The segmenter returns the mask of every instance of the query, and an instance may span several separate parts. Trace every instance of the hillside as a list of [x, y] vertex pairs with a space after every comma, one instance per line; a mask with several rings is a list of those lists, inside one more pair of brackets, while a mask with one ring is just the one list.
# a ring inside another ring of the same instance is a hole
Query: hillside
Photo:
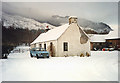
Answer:
[[47, 23], [41, 23], [31, 18], [27, 18], [22, 16], [15, 15], [11, 15], [3, 12], [2, 16], [3, 26], [7, 27], [12, 26], [17, 27], [15, 28], [20, 28], [27, 29], [28, 27], [29, 30], [33, 29], [37, 30], [40, 29], [44, 29], [48, 28], [51, 29], [55, 27], [56, 26], [51, 25]]
[[[40, 21], [43, 19], [36, 20], [33, 18], [23, 17], [25, 16], [14, 15], [8, 14], [3, 12], [2, 16], [3, 26], [7, 27], [10, 26], [14, 26], [14, 27], [26, 29], [27, 27], [29, 30], [33, 29], [37, 30], [40, 29], [44, 29], [48, 28], [51, 29], [55, 27], [56, 26], [60, 26], [69, 22], [68, 21], [69, 16], [63, 16], [55, 15], [51, 16], [51, 18], [50, 19], [43, 22], [44, 21]], [[80, 18], [78, 18], [78, 22], [79, 26], [81, 26], [86, 33], [89, 34], [107, 34], [111, 31], [112, 31], [111, 27], [105, 23], [101, 22], [94, 22], [86, 19]]]
[[[83, 18], [79, 18], [78, 16], [78, 22], [79, 26], [81, 26], [86, 33], [91, 34], [107, 34], [111, 31], [112, 31], [111, 27], [105, 23], [101, 22], [94, 22]], [[56, 25], [61, 25], [69, 22], [68, 21], [69, 16], [65, 16], [53, 15], [49, 21], [49, 22], [54, 25], [58, 24]]]

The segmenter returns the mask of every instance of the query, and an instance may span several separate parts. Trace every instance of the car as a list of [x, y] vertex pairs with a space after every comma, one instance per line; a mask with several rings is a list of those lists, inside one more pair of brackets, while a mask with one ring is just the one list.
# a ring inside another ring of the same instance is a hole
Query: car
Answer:
[[102, 51], [109, 51], [109, 48], [103, 48]]
[[32, 57], [36, 57], [37, 59], [42, 58], [49, 58], [49, 52], [42, 48], [34, 48], [30, 49], [30, 56]]
[[109, 51], [114, 51], [114, 48], [109, 48]]
[[94, 51], [97, 51], [97, 48], [93, 48]]
[[103, 48], [102, 51], [114, 51], [114, 48]]

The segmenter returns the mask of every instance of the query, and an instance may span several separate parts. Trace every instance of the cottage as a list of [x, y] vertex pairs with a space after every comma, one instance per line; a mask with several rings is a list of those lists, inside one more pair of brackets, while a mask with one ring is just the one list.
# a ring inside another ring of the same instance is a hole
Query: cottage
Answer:
[[85, 32], [81, 29], [82, 28], [78, 26], [77, 21], [77, 17], [73, 16], [72, 16], [70, 17], [69, 18], [69, 24], [65, 24], [63, 25], [50, 30], [48, 32], [40, 34], [31, 44], [31, 48], [39, 47], [40, 48], [44, 48], [48, 51], [49, 51], [51, 56], [54, 57], [70, 56], [79, 55], [84, 54], [82, 55], [90, 54], [90, 43], [89, 38]]

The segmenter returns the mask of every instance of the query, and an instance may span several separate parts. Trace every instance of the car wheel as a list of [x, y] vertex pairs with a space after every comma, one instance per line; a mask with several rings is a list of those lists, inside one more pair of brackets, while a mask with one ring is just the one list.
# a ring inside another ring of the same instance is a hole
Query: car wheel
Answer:
[[37, 53], [36, 56], [38, 60], [39, 58], [38, 54]]
[[30, 56], [33, 57], [33, 56], [30, 52]]

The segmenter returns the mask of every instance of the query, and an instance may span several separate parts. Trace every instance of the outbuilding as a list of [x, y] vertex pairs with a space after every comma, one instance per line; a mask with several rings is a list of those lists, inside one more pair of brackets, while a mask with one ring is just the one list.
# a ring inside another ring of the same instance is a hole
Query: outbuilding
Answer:
[[120, 38], [118, 34], [118, 29], [119, 28], [115, 27], [114, 26], [113, 31], [110, 31], [109, 34], [103, 34], [105, 35], [101, 34], [102, 35], [96, 34], [89, 34], [91, 47], [91, 50], [102, 50], [104, 48], [114, 48], [115, 50], [119, 50], [120, 48]]

